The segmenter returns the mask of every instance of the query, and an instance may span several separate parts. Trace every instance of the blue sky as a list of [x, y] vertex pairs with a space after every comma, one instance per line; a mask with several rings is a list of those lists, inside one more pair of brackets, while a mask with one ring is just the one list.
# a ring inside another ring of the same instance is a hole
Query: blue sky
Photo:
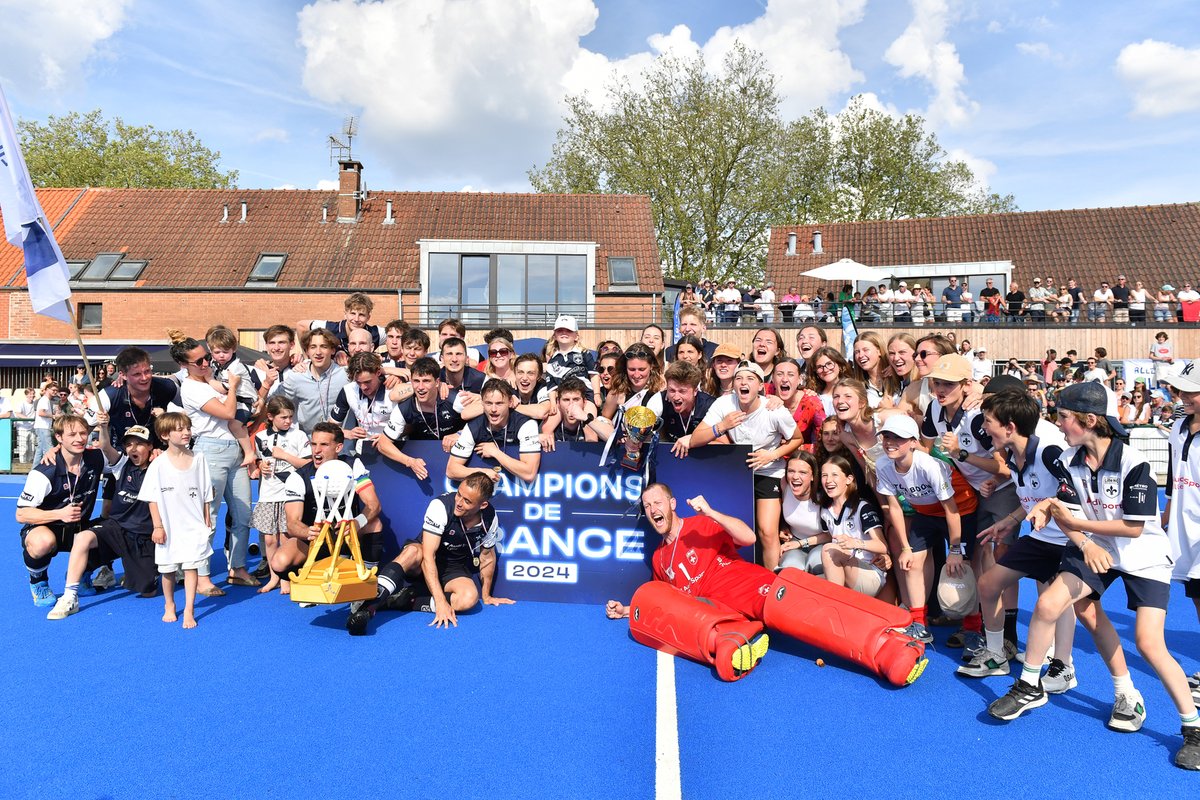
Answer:
[[785, 114], [794, 118], [819, 105], [836, 114], [855, 93], [890, 113], [920, 112], [946, 149], [969, 162], [994, 191], [1012, 193], [1026, 210], [1182, 202], [1200, 199], [1200, 17], [1186, 0], [1051, 2], [1047, 0], [606, 0], [258, 0], [254, 2], [138, 0], [0, 0], [0, 78], [15, 116], [33, 119], [98, 107], [129, 122], [195, 130], [207, 146], [221, 151], [223, 168], [239, 170], [241, 186], [315, 188], [335, 178], [326, 140], [350, 113], [360, 118], [354, 149], [371, 189], [527, 191], [526, 170], [547, 160], [567, 92], [587, 92], [600, 102], [611, 75], [635, 77], [661, 52], [702, 53], [714, 65], [737, 39], [763, 52], [779, 79]]

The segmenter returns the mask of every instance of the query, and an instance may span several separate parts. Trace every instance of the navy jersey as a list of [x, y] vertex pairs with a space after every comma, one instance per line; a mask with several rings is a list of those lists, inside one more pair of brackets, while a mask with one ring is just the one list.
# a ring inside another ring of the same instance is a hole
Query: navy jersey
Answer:
[[479, 571], [475, 561], [484, 549], [492, 548], [502, 539], [503, 533], [499, 526], [496, 511], [490, 504], [480, 510], [480, 524], [467, 528], [461, 518], [454, 516], [455, 493], [449, 492], [432, 499], [427, 508], [423, 523], [423, 532], [441, 538], [435, 559], [440, 571], [447, 565], [454, 564], [474, 572]]
[[[339, 340], [341, 350], [348, 350], [348, 336], [350, 331], [344, 319], [339, 321], [321, 320], [312, 320], [310, 330], [324, 328], [332, 332]], [[378, 349], [385, 337], [384, 329], [380, 325], [367, 324], [364, 329], [370, 334], [372, 342], [372, 349]]]
[[[318, 511], [312, 481], [319, 468], [312, 462], [309, 462], [291, 474], [285, 484], [285, 502], [303, 502], [302, 521], [311, 526], [316, 520]], [[355, 484], [355, 497], [353, 497], [351, 515], [359, 515], [362, 510], [362, 504], [357, 494], [363, 489], [372, 485], [368, 471], [358, 458], [341, 456], [337, 459], [352, 466], [352, 479]]]
[[703, 421], [715, 398], [711, 395], [700, 390], [696, 395], [693, 411], [685, 417], [681, 415], [668, 403], [665, 389], [660, 395], [662, 409], [661, 418], [660, 438], [662, 442], [672, 443], [694, 432]]
[[466, 366], [463, 371], [462, 382], [460, 386], [453, 386], [451, 381], [447, 377], [446, 369], [443, 367], [440, 373], [440, 381], [454, 388], [477, 394], [481, 391], [486, 380], [486, 376], [480, 371], [469, 366]]
[[149, 537], [153, 530], [153, 522], [148, 503], [137, 499], [149, 464], [137, 467], [125, 456], [112, 467], [112, 475], [109, 480], [115, 489], [110, 502], [108, 518], [118, 521], [123, 529], [140, 537]]
[[[966, 411], [960, 407], [954, 414], [948, 417], [946, 411], [934, 398], [926, 410], [921, 427], [921, 438], [935, 440], [947, 432], [954, 432], [957, 436], [960, 448], [970, 454], [987, 457], [993, 453], [994, 446], [990, 436], [983, 430], [984, 416], [978, 409]], [[956, 460], [954, 466], [971, 485], [977, 490], [986, 482], [996, 476], [974, 465]], [[957, 454], [951, 452], [950, 456], [956, 458]]]
[[150, 431], [153, 448], [163, 450], [167, 446], [157, 435], [154, 429], [154, 418], [151, 412], [153, 408], [167, 409], [170, 404], [182, 405], [179, 399], [179, 386], [174, 380], [162, 377], [153, 377], [151, 381], [148, 404], [144, 407], [139, 407], [131, 400], [127, 386], [115, 387], [111, 385], [100, 392], [98, 399], [101, 409], [109, 413], [110, 442], [117, 451], [123, 451], [123, 441], [125, 433], [129, 428], [140, 425], [145, 427]]
[[493, 442], [509, 455], [514, 455], [511, 451], [515, 444], [518, 454], [535, 452], [540, 454], [541, 446], [538, 438], [540, 431], [537, 422], [517, 412], [510, 412], [506, 425], [503, 429], [494, 430], [490, 427], [486, 416], [481, 416], [468, 422], [462, 431], [450, 454], [470, 462], [476, 443]]
[[21, 494], [17, 502], [17, 507], [34, 508], [42, 510], [55, 510], [64, 508], [72, 503], [79, 503], [81, 507], [81, 524], [85, 524], [91, 519], [97, 497], [101, 478], [105, 470], [105, 458], [99, 450], [84, 450], [78, 476], [71, 474], [67, 469], [63, 453], [59, 452], [53, 465], [38, 464], [28, 474]]
[[575, 349], [567, 352], [560, 351], [553, 354], [547, 361], [545, 367], [545, 379], [551, 388], [557, 388], [566, 378], [575, 377], [581, 379], [590, 389], [592, 376], [597, 374], [597, 363], [594, 354], [590, 351]]
[[458, 400], [459, 395], [457, 391], [451, 391], [446, 400], [438, 399], [434, 410], [427, 412], [420, 409], [415, 396], [409, 397], [398, 405], [393, 411], [383, 434], [397, 444], [405, 440], [424, 441], [440, 441], [443, 437], [458, 432], [464, 425], [461, 415], [462, 408]]

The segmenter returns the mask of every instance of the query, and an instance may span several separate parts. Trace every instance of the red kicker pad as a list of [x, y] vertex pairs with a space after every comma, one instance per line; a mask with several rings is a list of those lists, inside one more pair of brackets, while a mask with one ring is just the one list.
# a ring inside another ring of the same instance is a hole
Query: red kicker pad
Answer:
[[704, 664], [715, 666], [719, 677], [726, 681], [736, 681], [750, 672], [733, 669], [733, 655], [738, 648], [754, 639], [763, 631], [763, 623], [750, 619], [717, 602], [696, 599], [661, 581], [654, 580], [641, 585], [631, 600], [629, 617], [631, 636], [640, 643], [672, 655], [681, 655]]
[[911, 623], [911, 614], [901, 609], [794, 568], [786, 568], [779, 573], [766, 600], [763, 619], [768, 627], [832, 654], [862, 665], [897, 686], [907, 686], [919, 677], [925, 665], [924, 645], [899, 632]]

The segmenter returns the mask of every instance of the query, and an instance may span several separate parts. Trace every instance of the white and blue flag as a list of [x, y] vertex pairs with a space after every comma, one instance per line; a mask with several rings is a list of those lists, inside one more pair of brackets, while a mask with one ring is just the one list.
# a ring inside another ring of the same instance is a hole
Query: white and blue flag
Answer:
[[3, 215], [6, 241], [23, 249], [30, 301], [34, 312], [73, 324], [73, 319], [67, 302], [71, 296], [68, 267], [38, 200], [19, 147], [18, 138], [2, 87], [0, 87], [0, 211]]
[[857, 339], [858, 331], [852, 314], [847, 304], [843, 304], [840, 310], [840, 322], [842, 327], [843, 337], [842, 341], [844, 354], [848, 361], [854, 364], [853, 353], [854, 345]]

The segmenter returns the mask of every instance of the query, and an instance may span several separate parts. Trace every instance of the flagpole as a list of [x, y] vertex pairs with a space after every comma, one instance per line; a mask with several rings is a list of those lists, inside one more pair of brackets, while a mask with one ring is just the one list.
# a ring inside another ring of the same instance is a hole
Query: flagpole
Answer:
[[77, 345], [80, 352], [88, 381], [88, 385], [92, 388], [94, 394], [98, 396], [99, 390], [97, 383], [95, 381], [85, 345], [81, 335], [74, 306], [71, 300], [67, 299], [65, 303], [72, 320], [72, 328]]

